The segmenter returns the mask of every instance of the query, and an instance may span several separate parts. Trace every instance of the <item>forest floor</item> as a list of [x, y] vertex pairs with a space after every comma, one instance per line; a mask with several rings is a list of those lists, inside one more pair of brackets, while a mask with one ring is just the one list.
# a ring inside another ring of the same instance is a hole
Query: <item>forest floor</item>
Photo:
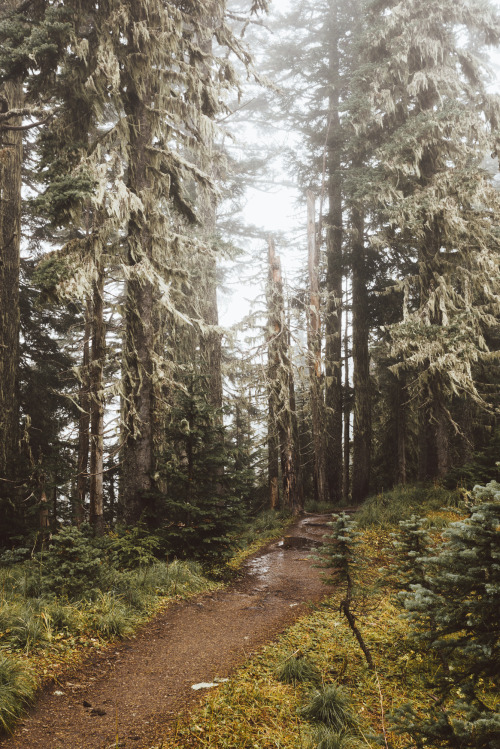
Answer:
[[48, 688], [40, 695], [36, 705], [18, 726], [13, 736], [0, 742], [1, 749], [84, 749], [126, 748], [145, 749], [160, 736], [176, 730], [180, 717], [204, 698], [205, 689], [193, 690], [193, 685], [225, 679], [253, 653], [303, 614], [308, 604], [316, 602], [327, 593], [319, 572], [309, 557], [313, 546], [321, 542], [331, 516], [307, 515], [287, 529], [284, 542], [272, 542], [246, 561], [238, 580], [222, 590], [202, 595], [169, 607], [149, 623], [141, 627], [133, 638], [112, 644], [103, 651], [88, 658], [82, 665]]

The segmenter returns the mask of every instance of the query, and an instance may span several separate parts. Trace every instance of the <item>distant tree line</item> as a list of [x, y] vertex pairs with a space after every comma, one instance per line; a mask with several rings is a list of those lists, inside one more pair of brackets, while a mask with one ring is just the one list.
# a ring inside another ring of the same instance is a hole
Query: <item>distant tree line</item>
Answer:
[[475, 479], [496, 477], [493, 453], [498, 454], [499, 267], [498, 119], [500, 102], [488, 56], [499, 44], [500, 22], [495, 4], [474, 2], [409, 2], [317, 0], [302, 3], [275, 21], [276, 41], [268, 53], [267, 68], [281, 90], [281, 98], [271, 95], [264, 114], [301, 133], [302, 147], [287, 154], [309, 203], [309, 291], [302, 298], [309, 339], [307, 358], [312, 375], [308, 389], [309, 448], [302, 463], [312, 465], [314, 496], [323, 503], [360, 502], [369, 493], [401, 483], [441, 479], [458, 482], [474, 469], [470, 464], [491, 447], [489, 474]]

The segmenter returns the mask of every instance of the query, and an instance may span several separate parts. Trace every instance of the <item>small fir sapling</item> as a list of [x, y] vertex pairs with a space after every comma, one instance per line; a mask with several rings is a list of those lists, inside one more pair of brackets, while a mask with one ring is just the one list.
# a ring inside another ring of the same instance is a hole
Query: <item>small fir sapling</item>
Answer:
[[340, 515], [333, 515], [333, 522], [327, 524], [332, 528], [332, 532], [326, 538], [324, 545], [319, 549], [318, 566], [328, 570], [328, 573], [324, 575], [324, 581], [328, 584], [344, 587], [345, 592], [340, 604], [340, 611], [346, 618], [350, 628], [355, 636], [364, 655], [369, 668], [374, 670], [374, 665], [371, 653], [356, 623], [356, 616], [354, 612], [355, 590], [355, 577], [360, 565], [360, 559], [358, 554], [359, 536], [357, 529], [357, 523], [349, 517], [345, 512]]
[[168, 492], [151, 493], [146, 520], [158, 532], [164, 550], [178, 557], [200, 560], [213, 567], [231, 554], [232, 535], [240, 526], [244, 513], [239, 472], [231, 445], [224, 437], [224, 428], [221, 422], [223, 416], [207, 401], [202, 375], [185, 376], [185, 389], [179, 389], [171, 405], [170, 418], [166, 428], [167, 445], [160, 470]]
[[396, 574], [392, 582], [400, 591], [410, 591], [413, 585], [424, 584], [426, 567], [425, 559], [430, 547], [430, 539], [428, 531], [425, 527], [426, 519], [412, 515], [410, 519], [399, 522], [399, 532], [391, 534], [396, 558], [395, 565]]
[[432, 556], [421, 558], [425, 580], [403, 596], [406, 613], [417, 645], [426, 644], [429, 658], [436, 654], [444, 666], [433, 674], [432, 690], [438, 698], [435, 709], [424, 718], [417, 717], [411, 706], [405, 706], [394, 714], [398, 731], [412, 734], [419, 747], [429, 742], [438, 747], [458, 747], [465, 749], [499, 749], [500, 715], [491, 698], [500, 670], [500, 623], [498, 604], [500, 589], [500, 485], [494, 481], [484, 487], [474, 487], [473, 499], [485, 500], [473, 507], [470, 518], [453, 523], [446, 533], [445, 540]]
[[80, 528], [72, 527], [64, 528], [52, 537], [48, 551], [38, 557], [42, 570], [42, 588], [45, 592], [74, 599], [86, 595], [93, 595], [99, 587], [102, 579], [103, 571], [103, 551], [92, 543], [92, 532], [89, 526], [84, 525]]

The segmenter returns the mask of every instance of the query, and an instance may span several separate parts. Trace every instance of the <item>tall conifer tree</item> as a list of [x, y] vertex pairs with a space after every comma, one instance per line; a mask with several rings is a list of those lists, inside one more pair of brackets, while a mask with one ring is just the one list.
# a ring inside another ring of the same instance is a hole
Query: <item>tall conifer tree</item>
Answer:
[[[19, 296], [21, 228], [21, 175], [23, 142], [22, 127], [22, 112], [24, 101], [23, 79], [22, 70], [13, 66], [0, 86], [0, 476], [2, 480], [1, 493], [7, 488], [4, 483], [14, 477], [17, 454], [17, 445], [19, 429], [18, 396], [19, 338]], [[0, 13], [4, 32], [8, 31], [9, 22], [15, 22], [11, 17], [18, 6], [14, 0], [4, 0], [0, 5]]]
[[365, 44], [365, 74], [357, 78], [357, 111], [352, 119], [370, 149], [364, 162], [371, 171], [362, 188], [376, 222], [375, 248], [403, 252], [406, 261], [412, 258], [417, 267], [416, 277], [408, 278], [403, 322], [392, 328], [394, 354], [402, 358], [401, 369], [407, 370], [420, 403], [421, 425], [420, 478], [444, 475], [450, 464], [449, 442], [453, 419], [450, 409], [452, 395], [480, 400], [474, 377], [474, 364], [489, 355], [484, 334], [494, 325], [499, 286], [498, 197], [482, 167], [483, 158], [494, 149], [499, 110], [497, 97], [487, 93], [487, 74], [483, 52], [488, 46], [499, 44], [500, 22], [493, 4], [463, 0], [456, 2], [408, 3], [380, 2], [372, 4]]

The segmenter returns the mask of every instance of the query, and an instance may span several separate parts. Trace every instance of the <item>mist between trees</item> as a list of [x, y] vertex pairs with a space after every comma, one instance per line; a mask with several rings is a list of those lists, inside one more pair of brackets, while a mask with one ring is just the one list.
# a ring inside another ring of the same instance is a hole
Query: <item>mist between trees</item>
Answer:
[[[329, 508], [362, 501], [371, 493], [410, 481], [442, 480], [452, 485], [496, 478], [498, 453], [500, 270], [499, 256], [498, 129], [499, 105], [491, 63], [500, 43], [500, 20], [496, 3], [475, 1], [305, 0], [283, 15], [264, 0], [170, 2], [158, 0], [1, 1], [0, 6], [0, 245], [0, 545], [41, 544], [63, 524], [89, 522], [98, 536], [115, 525], [145, 525], [161, 538], [161, 548], [178, 555], [214, 558], [228, 549], [228, 536], [245, 515], [269, 507], [300, 513], [308, 501]], [[240, 220], [247, 190], [282, 180], [296, 186], [303, 225], [273, 236]], [[237, 275], [259, 290], [246, 319], [231, 330], [219, 326], [218, 292]]]

